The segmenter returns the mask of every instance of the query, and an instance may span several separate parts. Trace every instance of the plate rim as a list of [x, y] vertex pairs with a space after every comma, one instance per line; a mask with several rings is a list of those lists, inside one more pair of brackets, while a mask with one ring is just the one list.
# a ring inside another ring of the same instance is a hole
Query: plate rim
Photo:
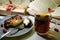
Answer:
[[[19, 35], [15, 35], [15, 34], [11, 36], [9, 35], [4, 36], [6, 37], [15, 37], [23, 35], [27, 33], [31, 30], [32, 30], [33, 26], [34, 28], [34, 23], [32, 22], [33, 25], [27, 30], [29, 31], [26, 31], [23, 33]], [[33, 20], [31, 19], [30, 19], [31, 21]], [[27, 17], [27, 16], [26, 15], [26, 17]], [[34, 17], [33, 18], [34, 20]]]

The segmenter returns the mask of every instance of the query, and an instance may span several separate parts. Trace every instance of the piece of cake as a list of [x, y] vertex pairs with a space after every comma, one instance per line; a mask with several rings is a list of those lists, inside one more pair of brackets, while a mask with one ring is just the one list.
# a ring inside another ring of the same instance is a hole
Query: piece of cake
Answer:
[[18, 15], [16, 15], [4, 21], [4, 24], [5, 28], [9, 28], [12, 27], [10, 28], [16, 27], [22, 23], [23, 21], [22, 17]]

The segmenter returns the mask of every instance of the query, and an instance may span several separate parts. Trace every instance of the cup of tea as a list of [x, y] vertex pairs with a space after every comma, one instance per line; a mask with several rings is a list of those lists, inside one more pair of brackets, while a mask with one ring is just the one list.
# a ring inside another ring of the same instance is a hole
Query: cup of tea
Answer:
[[50, 23], [51, 17], [47, 14], [38, 14], [37, 16], [36, 14], [35, 21], [35, 28], [36, 32], [40, 34], [41, 35], [46, 35], [50, 28], [49, 25], [50, 27]]

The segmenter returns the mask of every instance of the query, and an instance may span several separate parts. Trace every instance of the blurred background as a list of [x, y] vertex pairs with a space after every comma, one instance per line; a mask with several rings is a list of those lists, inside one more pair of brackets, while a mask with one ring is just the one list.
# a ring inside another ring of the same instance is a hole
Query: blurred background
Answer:
[[[30, 2], [34, 1], [38, 2], [38, 0], [12, 0], [14, 3], [19, 4], [24, 4], [29, 5]], [[52, 1], [57, 4], [60, 4], [60, 0], [40, 0], [39, 2], [47, 1], [45, 2], [49, 1]], [[8, 2], [8, 0], [0, 0], [0, 4], [5, 3], [3, 2]]]

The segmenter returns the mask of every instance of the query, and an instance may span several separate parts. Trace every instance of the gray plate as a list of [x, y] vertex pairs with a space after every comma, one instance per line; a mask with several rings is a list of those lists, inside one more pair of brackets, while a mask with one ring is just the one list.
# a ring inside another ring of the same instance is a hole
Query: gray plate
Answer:
[[[34, 17], [30, 16], [23, 16], [21, 15], [23, 19], [26, 18], [28, 18], [32, 21], [33, 25], [29, 28], [25, 28], [22, 30], [21, 30], [15, 34], [12, 33], [14, 33], [18, 30], [16, 29], [12, 31], [7, 35], [5, 36], [7, 37], [11, 37], [20, 36], [30, 31], [34, 26]], [[0, 24], [3, 24], [5, 22], [3, 21], [9, 18], [13, 16], [3, 16], [2, 19], [0, 17]], [[2, 31], [3, 28], [1, 26], [0, 31], [0, 35], [3, 35], [4, 33]], [[8, 29], [11, 30], [11, 29], [12, 28]], [[14, 35], [9, 35], [12, 34]]]

